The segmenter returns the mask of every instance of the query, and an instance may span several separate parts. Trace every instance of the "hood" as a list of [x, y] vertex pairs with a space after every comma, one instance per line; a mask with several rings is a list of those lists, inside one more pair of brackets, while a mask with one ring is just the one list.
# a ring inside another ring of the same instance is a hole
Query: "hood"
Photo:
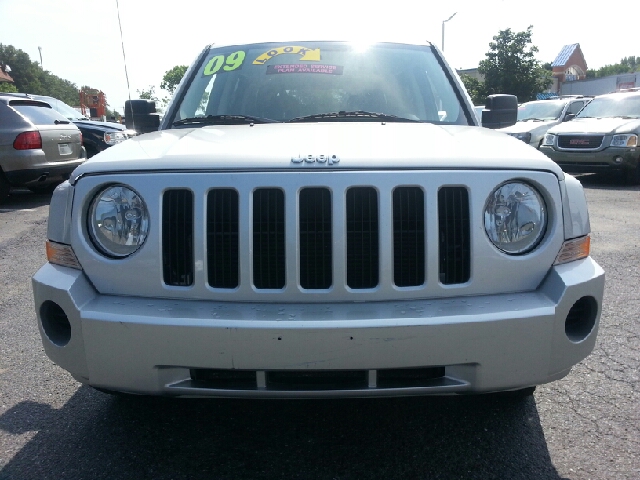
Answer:
[[[165, 130], [141, 135], [109, 148], [88, 160], [75, 170], [74, 177], [90, 173], [102, 173], [127, 171], [216, 170], [282, 170], [324, 168], [356, 170], [417, 168], [530, 169], [552, 171], [560, 178], [564, 177], [561, 169], [543, 154], [514, 138], [484, 128], [472, 126], [444, 126], [422, 123], [390, 123], [372, 122], [364, 123], [326, 122], [287, 124], [282, 123], [224, 126]], [[332, 165], [316, 163], [294, 163], [291, 158], [309, 155], [339, 156], [340, 161]]]
[[126, 129], [126, 127], [120, 124], [109, 122], [103, 122], [88, 120], [78, 120], [72, 122], [79, 127], [91, 128], [102, 131], [122, 131]]
[[519, 121], [515, 124], [504, 128], [498, 129], [498, 131], [506, 133], [512, 133], [514, 134], [534, 132], [534, 131], [539, 129], [546, 130], [553, 126], [558, 124], [560, 120], [550, 120], [546, 121]]
[[560, 124], [550, 129], [548, 133], [561, 134], [573, 133], [584, 134], [601, 134], [603, 135], [621, 133], [630, 133], [640, 131], [640, 119], [626, 119], [617, 117], [611, 118], [575, 118], [571, 121]]

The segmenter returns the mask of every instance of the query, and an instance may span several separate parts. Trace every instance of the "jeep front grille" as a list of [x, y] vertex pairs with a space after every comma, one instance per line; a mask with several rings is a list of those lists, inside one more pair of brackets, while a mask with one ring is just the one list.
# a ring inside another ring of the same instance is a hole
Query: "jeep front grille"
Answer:
[[238, 195], [236, 191], [232, 189], [223, 188], [211, 190], [207, 196], [207, 227], [206, 231], [207, 241], [208, 283], [211, 287], [231, 289], [238, 287], [239, 277], [239, 244]]
[[[436, 206], [426, 206], [424, 189], [416, 186], [396, 186], [391, 190], [391, 209], [380, 208], [380, 189], [368, 186], [349, 187], [341, 195], [325, 187], [307, 187], [291, 192], [278, 188], [257, 188], [252, 191], [249, 212], [244, 217], [240, 210], [241, 198], [234, 188], [214, 188], [208, 191], [205, 205], [206, 233], [207, 284], [214, 289], [235, 289], [247, 281], [257, 290], [280, 290], [297, 282], [304, 290], [327, 291], [338, 281], [352, 290], [374, 289], [380, 284], [380, 275], [392, 275], [395, 287], [416, 287], [424, 284], [428, 249], [437, 249], [440, 282], [447, 285], [466, 283], [470, 277], [470, 230], [469, 197], [466, 187], [440, 187]], [[162, 253], [165, 284], [173, 286], [191, 286], [194, 278], [194, 194], [186, 188], [166, 191], [163, 198]], [[427, 212], [437, 212], [437, 222], [430, 222], [438, 231], [438, 245], [427, 245]], [[241, 232], [251, 232], [249, 242], [251, 269], [241, 264]], [[297, 216], [294, 225], [286, 220], [288, 195], [295, 195]], [[388, 250], [381, 252], [381, 233], [391, 228], [393, 241]], [[344, 220], [343, 238], [336, 238], [334, 217], [339, 211], [339, 218]], [[296, 244], [287, 244], [287, 224], [297, 226]], [[340, 279], [335, 277], [336, 256], [345, 260]], [[293, 260], [297, 263], [296, 278], [289, 278], [287, 264]], [[383, 256], [393, 268], [381, 268]], [[387, 217], [380, 212], [389, 212]]]
[[193, 284], [194, 276], [194, 259], [193, 248], [194, 228], [193, 230], [194, 208], [193, 194], [190, 190], [177, 189], [166, 191], [163, 196], [162, 231], [163, 246], [162, 251], [164, 282], [169, 285], [180, 286], [189, 286]]

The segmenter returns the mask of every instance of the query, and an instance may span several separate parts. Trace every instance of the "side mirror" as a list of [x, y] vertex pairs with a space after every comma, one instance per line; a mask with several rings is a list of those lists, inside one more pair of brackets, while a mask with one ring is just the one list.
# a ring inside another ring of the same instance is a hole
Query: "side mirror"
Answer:
[[125, 101], [125, 122], [126, 128], [135, 130], [140, 134], [159, 130], [158, 129], [160, 124], [160, 116], [156, 113], [155, 102], [151, 100], [138, 99], [136, 100], [129, 100]]
[[567, 114], [566, 114], [563, 120], [564, 121], [569, 121], [575, 118], [576, 114], [569, 113]]
[[513, 125], [517, 122], [518, 104], [517, 97], [513, 95], [501, 94], [487, 96], [485, 107], [482, 112], [482, 126], [486, 128], [494, 129], [506, 127]]

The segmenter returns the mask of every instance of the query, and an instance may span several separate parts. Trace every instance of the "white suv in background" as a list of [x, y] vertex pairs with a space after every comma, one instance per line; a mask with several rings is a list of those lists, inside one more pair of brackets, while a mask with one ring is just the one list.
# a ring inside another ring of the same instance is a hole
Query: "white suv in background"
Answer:
[[545, 134], [552, 127], [566, 121], [570, 120], [588, 103], [592, 100], [592, 97], [576, 96], [567, 96], [543, 100], [539, 100], [527, 102], [520, 105], [516, 124], [498, 130], [517, 138], [536, 148], [540, 147]]

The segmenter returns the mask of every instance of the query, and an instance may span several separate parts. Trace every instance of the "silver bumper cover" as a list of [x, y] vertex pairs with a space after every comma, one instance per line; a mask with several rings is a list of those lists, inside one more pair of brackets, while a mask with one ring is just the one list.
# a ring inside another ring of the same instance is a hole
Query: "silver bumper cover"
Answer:
[[[134, 393], [177, 396], [292, 397], [325, 396], [371, 396], [484, 392], [516, 389], [560, 379], [592, 351], [596, 340], [604, 286], [604, 271], [590, 258], [552, 268], [536, 292], [408, 301], [325, 304], [282, 304], [226, 303], [99, 295], [79, 270], [46, 264], [33, 277], [35, 308], [46, 354], [80, 382], [107, 389]], [[268, 372], [287, 372], [364, 371], [368, 380], [364, 388], [269, 388]], [[375, 380], [382, 369], [444, 367], [442, 378], [422, 385], [396, 385], [383, 389]], [[252, 388], [214, 387], [192, 380], [191, 373], [194, 369], [255, 372], [256, 384]], [[586, 296], [595, 307], [587, 330], [580, 339], [566, 335], [566, 319], [575, 303]], [[54, 304], [63, 311], [71, 331], [67, 338], [47, 334], [42, 322], [48, 323], [46, 305]]]

